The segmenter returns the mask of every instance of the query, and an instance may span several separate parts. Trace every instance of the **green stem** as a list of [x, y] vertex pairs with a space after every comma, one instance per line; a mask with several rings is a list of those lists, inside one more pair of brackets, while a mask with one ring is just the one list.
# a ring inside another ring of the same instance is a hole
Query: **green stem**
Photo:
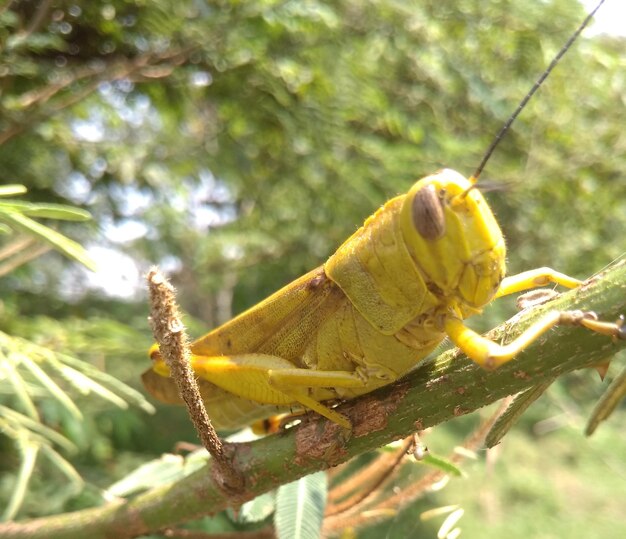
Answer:
[[[626, 341], [614, 342], [609, 338], [594, 334], [582, 328], [564, 327], [551, 331], [513, 361], [490, 373], [481, 369], [453, 350], [423, 363], [408, 376], [396, 383], [342, 405], [339, 410], [351, 417], [354, 427], [350, 436], [338, 426], [311, 414], [296, 428], [254, 442], [227, 446], [247, 482], [243, 498], [249, 499], [310, 473], [330, 467], [419, 430], [471, 412], [493, 402], [569, 372], [597, 364], [626, 346]], [[0, 535], [5, 539], [29, 538], [66, 539], [89, 537], [94, 539], [135, 537], [204, 515], [218, 512], [229, 506], [229, 499], [213, 481], [210, 461], [205, 467], [174, 484], [155, 488], [130, 500], [120, 500], [101, 507], [56, 516], [0, 525]], [[494, 339], [512, 339], [549, 309], [569, 310], [576, 309], [596, 311], [603, 320], [613, 320], [626, 311], [626, 260], [580, 287], [495, 329], [490, 335]]]

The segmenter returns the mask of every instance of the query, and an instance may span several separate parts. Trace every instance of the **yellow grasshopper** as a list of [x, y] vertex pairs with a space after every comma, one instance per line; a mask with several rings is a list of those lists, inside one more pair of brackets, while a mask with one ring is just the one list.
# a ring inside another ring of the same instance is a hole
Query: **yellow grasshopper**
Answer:
[[[218, 429], [235, 429], [293, 407], [313, 411], [348, 429], [351, 422], [331, 407], [334, 402], [357, 397], [400, 378], [427, 356], [446, 336], [476, 363], [491, 370], [509, 361], [549, 329], [558, 324], [581, 325], [593, 331], [624, 339], [626, 332], [620, 323], [599, 322], [592, 313], [552, 311], [512, 342], [503, 346], [484, 337], [467, 327], [463, 320], [478, 313], [496, 298], [552, 283], [574, 289], [581, 281], [545, 267], [505, 278], [505, 240], [490, 208], [477, 187], [478, 176], [498, 141], [573, 39], [566, 45], [496, 138], [476, 172], [468, 179], [448, 168], [418, 180], [406, 194], [391, 199], [365, 222], [324, 264], [276, 292], [267, 299], [192, 343], [192, 362], [210, 418]], [[166, 402], [182, 403], [156, 344], [149, 350], [154, 365], [142, 376], [149, 393]]]

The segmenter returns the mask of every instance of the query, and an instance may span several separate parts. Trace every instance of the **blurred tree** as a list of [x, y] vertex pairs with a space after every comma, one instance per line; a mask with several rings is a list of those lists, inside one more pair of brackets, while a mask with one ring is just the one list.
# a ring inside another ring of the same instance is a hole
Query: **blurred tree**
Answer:
[[[13, 0], [0, 7], [0, 181], [27, 185], [33, 201], [70, 203], [90, 210], [99, 227], [71, 229], [72, 238], [126, 252], [142, 269], [155, 262], [173, 271], [183, 306], [211, 328], [322, 261], [378, 206], [423, 175], [445, 166], [470, 175], [494, 134], [584, 14], [581, 6], [568, 0], [516, 2], [512, 0], [338, 1], [116, 0], [94, 2]], [[512, 271], [547, 264], [582, 277], [619, 255], [623, 247], [613, 239], [626, 225], [624, 68], [623, 39], [603, 36], [579, 41], [500, 146], [483, 178], [506, 188], [489, 195], [509, 242]], [[0, 281], [0, 291], [6, 308], [0, 326], [27, 336], [53, 334], [96, 362], [113, 353], [120, 362], [112, 369], [123, 379], [135, 378], [140, 367], [126, 359], [141, 355], [141, 338], [149, 342], [139, 296], [120, 303], [86, 294], [87, 277], [50, 256]], [[63, 318], [58, 325], [45, 318], [20, 318], [20, 312]], [[124, 334], [123, 325], [141, 328], [142, 333]], [[58, 303], [71, 293], [73, 306]], [[107, 325], [102, 321], [113, 318], [123, 323]]]
[[[120, 1], [83, 3], [14, 1], [5, 7], [0, 20], [3, 44], [0, 137], [2, 179], [24, 183], [41, 200], [67, 200], [87, 207], [97, 218], [105, 234], [116, 237], [139, 264], [165, 261], [178, 272], [183, 304], [211, 325], [229, 317], [229, 291], [238, 283], [237, 311], [324, 259], [372, 210], [420, 176], [447, 165], [469, 175], [494, 133], [584, 13], [568, 0], [548, 2], [352, 2], [186, 2], [162, 0], [152, 3]], [[606, 37], [581, 42], [571, 51], [500, 148], [484, 176], [508, 187], [492, 197], [511, 246], [511, 263], [516, 270], [546, 262], [576, 274], [590, 273], [620, 253], [611, 232], [624, 223], [623, 145], [624, 89], [620, 40]], [[576, 229], [576, 241], [562, 240]]]

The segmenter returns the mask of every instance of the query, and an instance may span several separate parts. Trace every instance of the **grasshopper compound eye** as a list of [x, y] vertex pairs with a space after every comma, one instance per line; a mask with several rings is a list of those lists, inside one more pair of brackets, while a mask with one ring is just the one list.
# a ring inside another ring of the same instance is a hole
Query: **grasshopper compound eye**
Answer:
[[412, 205], [412, 218], [415, 228], [422, 237], [429, 242], [440, 238], [444, 235], [446, 230], [444, 209], [442, 200], [434, 185], [429, 184], [417, 192], [413, 198]]

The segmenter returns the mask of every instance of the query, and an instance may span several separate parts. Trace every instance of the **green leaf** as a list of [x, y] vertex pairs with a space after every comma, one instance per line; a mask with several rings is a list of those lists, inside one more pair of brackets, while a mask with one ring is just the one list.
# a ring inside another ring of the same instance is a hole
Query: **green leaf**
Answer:
[[0, 212], [0, 219], [13, 228], [34, 236], [48, 243], [67, 256], [79, 262], [88, 268], [95, 271], [96, 267], [95, 263], [81, 245], [52, 229], [33, 220], [26, 216], [16, 212]]
[[32, 419], [39, 419], [39, 414], [35, 405], [29, 393], [27, 385], [23, 379], [16, 371], [14, 362], [10, 361], [2, 354], [0, 354], [0, 371], [2, 378], [10, 384], [13, 390], [10, 394], [14, 395], [16, 399], [21, 405], [21, 407], [28, 417]]
[[66, 205], [47, 203], [34, 203], [14, 201], [0, 201], [0, 212], [12, 211], [33, 217], [72, 221], [86, 221], [92, 218], [91, 214], [85, 210]]
[[464, 510], [457, 505], [452, 505], [448, 506], [443, 506], [426, 511], [420, 514], [420, 520], [424, 522], [437, 518], [443, 515], [447, 515], [444, 521], [437, 532], [437, 539], [456, 539], [460, 534], [461, 530], [456, 528], [456, 524], [464, 514]]
[[124, 409], [128, 409], [128, 404], [125, 400], [89, 377], [67, 366], [61, 366], [60, 369], [62, 376], [78, 390], [84, 394], [94, 393], [107, 400], [119, 408]]
[[8, 184], [10, 185], [0, 186], [0, 197], [5, 196], [13, 196], [27, 193], [27, 189], [25, 186], [17, 184]]
[[548, 388], [554, 382], [554, 377], [517, 395], [505, 411], [497, 420], [491, 428], [485, 439], [485, 444], [487, 448], [491, 448], [498, 444], [504, 436], [518, 420], [531, 404], [537, 400]]
[[32, 476], [39, 448], [37, 445], [30, 443], [20, 443], [21, 464], [14, 488], [9, 502], [2, 515], [1, 520], [4, 521], [12, 520], [19, 510], [23, 502], [30, 480]]
[[259, 496], [243, 504], [239, 509], [236, 520], [238, 522], [244, 523], [251, 522], [259, 522], [265, 520], [269, 515], [273, 513], [276, 507], [276, 495], [275, 491], [270, 491]]
[[44, 444], [40, 446], [42, 454], [46, 456], [55, 467], [66, 476], [75, 490], [77, 490], [84, 485], [84, 481], [72, 464], [63, 457], [49, 445]]
[[626, 395], [626, 368], [624, 368], [611, 383], [598, 401], [591, 414], [584, 433], [589, 436], [594, 432], [601, 422], [607, 419]]
[[147, 462], [108, 488], [105, 494], [117, 497], [125, 497], [137, 492], [176, 481], [189, 474], [206, 464], [208, 457], [206, 450], [202, 449], [192, 453], [185, 458], [179, 455], [169, 454], [163, 454], [160, 458]]
[[[144, 395], [116, 378], [86, 362], [64, 354], [55, 353], [53, 357], [47, 357], [50, 366], [54, 368], [61, 373], [66, 373], [67, 368], [77, 371], [83, 375], [88, 377], [93, 383], [99, 383], [103, 386], [106, 386], [123, 398], [128, 403], [137, 406], [149, 414], [155, 413], [155, 407], [149, 402], [148, 402]], [[128, 407], [124, 405], [123, 408]]]
[[43, 443], [55, 443], [62, 447], [69, 452], [76, 452], [76, 446], [66, 438], [54, 430], [37, 421], [31, 419], [26, 416], [0, 404], [0, 417], [2, 417], [11, 424], [17, 426], [24, 427], [31, 431], [22, 438], [30, 441], [39, 440]]
[[127, 476], [110, 486], [107, 490], [107, 494], [118, 497], [128, 496], [136, 492], [171, 482], [181, 477], [184, 464], [184, 460], [183, 456], [166, 453], [156, 460], [150, 461], [142, 465]]
[[448, 460], [442, 457], [428, 453], [420, 460], [416, 460], [417, 463], [427, 465], [436, 468], [449, 474], [458, 477], [462, 476], [462, 471], [458, 467]]
[[459, 505], [454, 505], [442, 506], [425, 511], [420, 514], [420, 520], [424, 522], [431, 520], [440, 516], [449, 514], [459, 509]]
[[460, 534], [460, 529], [456, 528], [456, 525], [461, 518], [464, 514], [464, 509], [459, 508], [448, 515], [442, 524], [440, 528], [437, 533], [437, 539], [452, 539], [458, 537]]
[[19, 353], [13, 353], [19, 363], [28, 369], [37, 380], [67, 411], [77, 419], [82, 419], [82, 414], [76, 405], [72, 400], [35, 361], [31, 360], [27, 355]]
[[326, 472], [322, 471], [307, 476], [279, 488], [276, 497], [276, 509], [274, 521], [278, 539], [316, 539], [320, 537], [326, 503], [327, 491], [327, 477]]

